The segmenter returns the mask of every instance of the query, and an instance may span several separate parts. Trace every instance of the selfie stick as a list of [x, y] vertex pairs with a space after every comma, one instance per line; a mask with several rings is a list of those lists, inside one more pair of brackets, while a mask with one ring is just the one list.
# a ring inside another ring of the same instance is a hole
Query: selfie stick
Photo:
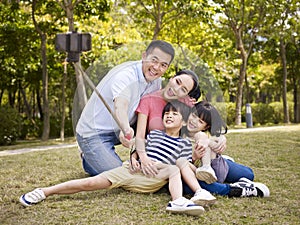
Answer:
[[106, 108], [112, 116], [113, 118], [116, 122], [119, 127], [125, 136], [126, 139], [130, 140], [131, 138], [130, 134], [125, 135], [127, 134], [126, 133], [121, 126], [120, 122], [103, 97], [98, 90], [97, 90], [95, 85], [94, 84], [84, 71], [79, 63], [74, 63], [74, 67], [76, 67], [80, 72], [90, 87], [97, 95], [105, 106]]
[[131, 136], [129, 134], [127, 136], [125, 132], [122, 128], [120, 122], [105, 100], [96, 88], [94, 84], [90, 79], [82, 68], [79, 62], [80, 58], [80, 53], [84, 51], [88, 51], [91, 50], [91, 34], [89, 33], [79, 33], [76, 31], [72, 31], [74, 32], [70, 32], [63, 34], [58, 34], [56, 35], [55, 46], [56, 50], [62, 52], [67, 52], [68, 54], [67, 61], [69, 62], [73, 62], [74, 66], [78, 69], [88, 84], [98, 96], [114, 119], [121, 130], [125, 136], [126, 139], [130, 140]]

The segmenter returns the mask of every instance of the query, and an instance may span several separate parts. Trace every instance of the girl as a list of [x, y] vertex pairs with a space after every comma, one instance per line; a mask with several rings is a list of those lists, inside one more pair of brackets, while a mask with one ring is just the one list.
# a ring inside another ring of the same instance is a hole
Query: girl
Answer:
[[[202, 101], [195, 105], [189, 117], [185, 132], [188, 137], [194, 139], [196, 145], [200, 144], [207, 147], [204, 155], [201, 159], [202, 166], [196, 169], [196, 177], [200, 180], [204, 181], [209, 184], [217, 181], [223, 183], [227, 175], [228, 171], [228, 166], [221, 154], [216, 152], [212, 151], [211, 147], [216, 144], [215, 139], [220, 139], [224, 137], [223, 135], [227, 133], [227, 127], [225, 123], [222, 119], [216, 108], [209, 103], [210, 102]], [[195, 159], [194, 165], [199, 166], [200, 162], [200, 159]], [[209, 134], [207, 136], [206, 130]], [[212, 137], [208, 138], [210, 134]]]
[[[210, 104], [210, 103], [203, 101], [196, 104], [189, 117], [184, 133], [191, 138], [195, 139], [195, 146], [199, 145], [206, 146], [206, 151], [203, 157], [193, 153], [193, 160], [194, 164], [189, 163], [184, 159], [181, 160], [181, 164], [179, 166], [182, 175], [190, 173], [190, 176], [182, 176], [187, 185], [183, 185], [185, 194], [194, 194], [189, 187], [194, 187], [189, 180], [191, 177], [196, 175], [199, 180], [201, 187], [212, 193], [230, 197], [270, 197], [270, 192], [268, 188], [265, 184], [257, 182], [253, 182], [254, 176], [252, 169], [243, 165], [236, 163], [232, 160], [226, 159], [221, 155], [221, 151], [215, 151], [213, 147], [216, 143], [212, 140], [216, 138], [220, 140], [227, 131], [227, 127], [216, 109]], [[202, 162], [202, 166], [197, 168], [197, 161], [200, 158]], [[209, 138], [205, 131], [215, 136]], [[191, 171], [196, 172], [192, 175]], [[218, 183], [213, 181], [217, 179]], [[200, 180], [205, 180], [205, 182]]]

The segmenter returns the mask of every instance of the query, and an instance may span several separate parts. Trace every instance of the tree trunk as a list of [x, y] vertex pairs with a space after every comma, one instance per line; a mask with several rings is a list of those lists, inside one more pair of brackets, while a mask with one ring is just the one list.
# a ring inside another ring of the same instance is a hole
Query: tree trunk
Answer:
[[294, 123], [297, 123], [297, 118], [298, 120], [297, 116], [298, 112], [297, 114], [298, 106], [297, 91], [298, 90], [297, 85], [297, 81], [295, 80], [293, 85], [294, 87], [293, 93], [294, 107]]
[[289, 117], [288, 109], [287, 98], [287, 83], [286, 85], [287, 77], [287, 70], [286, 53], [286, 46], [282, 37], [280, 39], [280, 52], [282, 64], [283, 72], [283, 88], [282, 92], [284, 116], [284, 123], [288, 123], [290, 122]]
[[243, 87], [246, 75], [247, 64], [248, 56], [246, 52], [244, 47], [242, 38], [241, 29], [237, 29], [239, 30], [235, 30], [235, 34], [237, 43], [237, 50], [241, 51], [240, 52], [240, 57], [242, 60], [242, 64], [240, 65], [239, 78], [237, 94], [236, 103], [236, 109], [235, 124], [237, 125], [241, 125], [241, 121], [242, 121], [241, 115], [243, 100]]
[[42, 75], [43, 89], [43, 112], [44, 116], [43, 121], [43, 128], [42, 141], [45, 141], [49, 139], [50, 129], [50, 114], [49, 109], [48, 90], [48, 76], [47, 65], [46, 46], [46, 41], [47, 39], [45, 34], [43, 34], [41, 39], [42, 39], [41, 47], [42, 49], [41, 54], [42, 52], [42, 71], [43, 77]]
[[43, 97], [43, 133], [41, 138], [43, 142], [49, 139], [50, 127], [50, 115], [49, 111], [48, 90], [48, 81], [47, 60], [47, 49], [46, 44], [47, 40], [47, 36], [41, 29], [38, 25], [38, 24], [35, 18], [35, 12], [36, 8], [35, 8], [37, 0], [33, 0], [32, 5], [32, 19], [36, 30], [40, 36], [41, 40], [41, 47], [42, 67], [42, 77]]
[[39, 117], [42, 122], [44, 117], [42, 106], [40, 92], [40, 90], [38, 86], [36, 88], [36, 98], [38, 110], [40, 117]]
[[243, 87], [246, 74], [247, 62], [247, 58], [246, 60], [245, 56], [242, 56], [242, 63], [240, 67], [240, 71], [239, 78], [237, 94], [236, 103], [236, 111], [235, 124], [237, 125], [241, 125], [241, 121], [242, 121], [241, 115], [243, 100]]
[[61, 112], [62, 110], [61, 124], [60, 137], [61, 141], [64, 141], [64, 136], [65, 120], [65, 100], [66, 102], [65, 97], [65, 88], [67, 76], [67, 63], [65, 60], [64, 65], [64, 70], [62, 82], [62, 108]]
[[2, 100], [4, 92], [5, 91], [1, 89], [0, 92], [0, 107], [2, 104]]
[[25, 112], [28, 119], [31, 120], [32, 118], [31, 109], [30, 105], [27, 100], [25, 91], [24, 91], [23, 87], [20, 86], [19, 91], [20, 89], [21, 94], [23, 97], [23, 99], [25, 107]]

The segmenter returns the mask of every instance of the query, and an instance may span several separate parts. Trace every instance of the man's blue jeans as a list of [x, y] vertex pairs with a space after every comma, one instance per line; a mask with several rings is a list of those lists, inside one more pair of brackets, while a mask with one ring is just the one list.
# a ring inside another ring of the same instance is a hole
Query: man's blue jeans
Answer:
[[78, 134], [76, 134], [77, 142], [83, 153], [82, 161], [84, 170], [89, 174], [93, 176], [108, 170], [118, 167], [122, 165], [122, 161], [115, 151], [115, 145], [120, 144], [118, 137], [118, 133], [113, 132], [103, 132], [99, 131], [98, 134], [90, 137], [84, 138]]

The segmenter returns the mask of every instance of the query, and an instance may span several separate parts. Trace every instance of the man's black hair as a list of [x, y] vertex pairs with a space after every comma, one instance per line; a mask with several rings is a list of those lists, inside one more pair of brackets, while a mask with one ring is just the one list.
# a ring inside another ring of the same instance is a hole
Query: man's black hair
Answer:
[[153, 40], [148, 46], [146, 50], [147, 55], [151, 54], [152, 52], [155, 48], [159, 48], [162, 51], [170, 55], [171, 57], [171, 61], [169, 63], [170, 65], [173, 60], [175, 55], [175, 51], [172, 45], [169, 43], [165, 41], [159, 40]]

